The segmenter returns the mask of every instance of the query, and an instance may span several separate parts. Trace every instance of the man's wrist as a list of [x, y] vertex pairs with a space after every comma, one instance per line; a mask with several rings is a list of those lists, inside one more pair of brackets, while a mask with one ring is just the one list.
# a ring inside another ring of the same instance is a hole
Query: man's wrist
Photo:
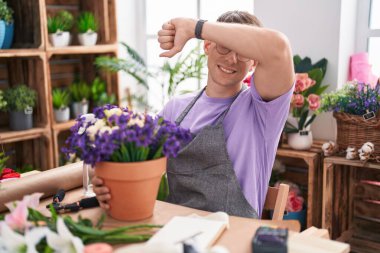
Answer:
[[207, 20], [203, 20], [201, 19], [197, 21], [195, 27], [194, 32], [195, 38], [203, 40], [202, 33], [204, 23], [208, 21]]

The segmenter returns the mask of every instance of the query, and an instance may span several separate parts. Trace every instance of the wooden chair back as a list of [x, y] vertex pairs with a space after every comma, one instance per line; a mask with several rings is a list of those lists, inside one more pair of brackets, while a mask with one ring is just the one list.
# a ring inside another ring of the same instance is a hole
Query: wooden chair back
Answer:
[[287, 201], [289, 190], [289, 185], [285, 184], [280, 184], [278, 188], [276, 187], [268, 187], [266, 198], [264, 205], [264, 209], [267, 210], [273, 210], [273, 213], [272, 220], [283, 220], [283, 218]]

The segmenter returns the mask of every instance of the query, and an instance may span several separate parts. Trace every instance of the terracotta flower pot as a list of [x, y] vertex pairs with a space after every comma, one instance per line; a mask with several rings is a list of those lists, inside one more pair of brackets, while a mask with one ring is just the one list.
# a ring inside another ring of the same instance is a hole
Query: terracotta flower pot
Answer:
[[95, 175], [103, 179], [104, 181], [104, 185], [109, 188], [112, 198], [109, 203], [110, 205], [110, 216], [118, 220], [127, 221], [133, 221], [145, 219], [152, 216], [160, 182], [162, 176], [166, 170], [167, 157], [164, 157], [159, 159], [149, 161], [128, 163], [104, 162], [95, 163]]

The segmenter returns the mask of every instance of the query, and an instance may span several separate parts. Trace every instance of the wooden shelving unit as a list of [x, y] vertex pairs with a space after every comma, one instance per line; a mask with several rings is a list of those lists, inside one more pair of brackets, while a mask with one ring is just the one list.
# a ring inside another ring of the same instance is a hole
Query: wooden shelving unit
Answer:
[[[0, 113], [0, 143], [4, 144], [6, 150], [12, 149], [18, 164], [25, 163], [31, 163], [39, 169], [44, 170], [59, 166], [60, 156], [60, 149], [71, 128], [75, 123], [74, 119], [64, 123], [56, 123], [54, 119], [51, 94], [54, 87], [61, 87], [68, 86], [73, 82], [75, 77], [79, 77], [88, 83], [92, 83], [93, 79], [98, 76], [107, 83], [107, 93], [116, 95], [119, 101], [118, 88], [118, 75], [99, 71], [93, 64], [96, 57], [102, 55], [117, 56], [116, 11], [115, 0], [31, 0], [15, 1], [7, 0], [8, 4], [14, 9], [15, 29], [14, 42], [11, 49], [0, 50], [0, 90], [23, 83], [38, 91], [38, 103], [34, 113], [34, 128], [26, 131], [10, 131], [8, 126], [9, 119], [6, 113]], [[47, 24], [47, 18], [61, 10], [66, 10], [70, 12], [76, 17], [81, 11], [89, 11], [94, 13], [99, 22], [98, 40], [97, 45], [88, 47], [79, 45], [76, 37], [77, 33], [73, 28], [72, 37], [72, 42], [70, 46], [61, 48], [55, 48], [51, 46], [48, 39]], [[36, 151], [39, 146], [41, 152]]]

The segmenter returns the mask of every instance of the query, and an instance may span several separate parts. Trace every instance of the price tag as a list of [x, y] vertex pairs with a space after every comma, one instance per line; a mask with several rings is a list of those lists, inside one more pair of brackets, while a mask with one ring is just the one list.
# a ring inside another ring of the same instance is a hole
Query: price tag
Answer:
[[362, 116], [364, 120], [369, 120], [376, 117], [375, 113], [373, 111], [369, 112], [368, 110], [366, 111], [368, 112], [363, 115]]

